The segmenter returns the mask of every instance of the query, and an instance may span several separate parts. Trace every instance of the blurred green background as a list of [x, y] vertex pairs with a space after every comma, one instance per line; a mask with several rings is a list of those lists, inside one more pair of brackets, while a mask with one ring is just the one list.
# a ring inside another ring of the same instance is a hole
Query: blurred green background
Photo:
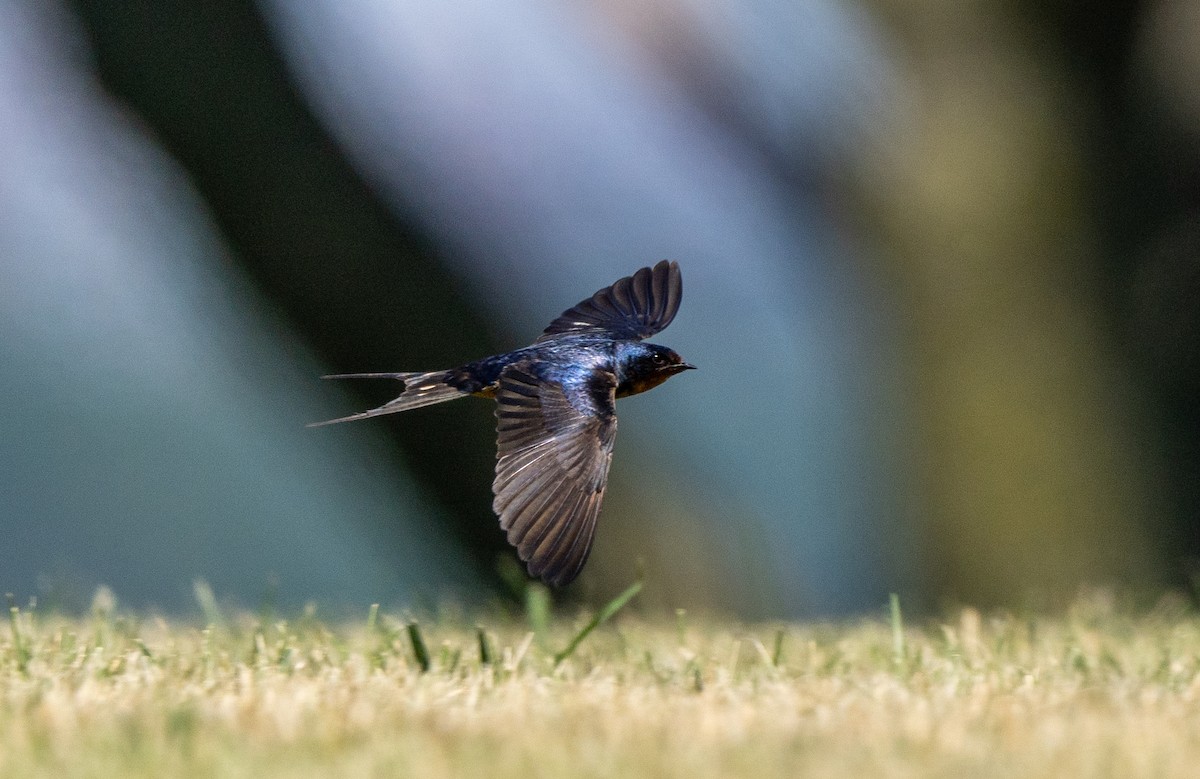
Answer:
[[495, 434], [491, 403], [471, 400], [328, 430], [302, 426], [384, 401], [397, 387], [321, 384], [321, 373], [443, 368], [527, 343], [560, 311], [639, 267], [670, 257], [682, 265], [686, 297], [678, 320], [659, 338], [702, 369], [621, 405], [621, 432], [593, 559], [566, 597], [601, 599], [642, 573], [649, 604], [730, 611], [749, 618], [849, 613], [878, 608], [894, 590], [915, 606], [1056, 604], [1087, 583], [1148, 591], [1192, 585], [1200, 530], [1200, 2], [1017, 3], [611, 1], [572, 4], [331, 1], [111, 3], [0, 0], [0, 441], [0, 590], [68, 608], [83, 608], [99, 583], [130, 605], [188, 609], [195, 577], [237, 602], [324, 605], [476, 603], [507, 592], [497, 571], [512, 555], [489, 508]]

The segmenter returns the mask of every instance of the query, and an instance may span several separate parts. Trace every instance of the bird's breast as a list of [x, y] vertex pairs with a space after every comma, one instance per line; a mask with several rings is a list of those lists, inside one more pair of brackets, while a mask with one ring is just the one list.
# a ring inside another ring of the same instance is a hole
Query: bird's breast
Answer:
[[641, 393], [654, 388], [666, 381], [671, 376], [668, 374], [659, 373], [647, 376], [634, 378], [629, 379], [619, 385], [616, 394], [617, 397], [625, 397]]

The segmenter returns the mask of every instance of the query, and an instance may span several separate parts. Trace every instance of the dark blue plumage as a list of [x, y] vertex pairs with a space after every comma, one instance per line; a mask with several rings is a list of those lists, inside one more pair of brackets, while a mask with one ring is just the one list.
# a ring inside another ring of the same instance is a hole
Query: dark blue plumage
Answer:
[[683, 291], [678, 263], [663, 261], [608, 286], [561, 314], [530, 347], [486, 358], [446, 371], [397, 373], [345, 374], [326, 378], [393, 378], [405, 383], [401, 396], [378, 408], [315, 425], [323, 425], [394, 413], [469, 395], [497, 398], [498, 447], [493, 506], [509, 539], [532, 574], [554, 585], [566, 585], [578, 575], [588, 557], [606, 482], [616, 429], [615, 399], [651, 389], [677, 373], [693, 368], [671, 349], [641, 341], [665, 328], [677, 313]]

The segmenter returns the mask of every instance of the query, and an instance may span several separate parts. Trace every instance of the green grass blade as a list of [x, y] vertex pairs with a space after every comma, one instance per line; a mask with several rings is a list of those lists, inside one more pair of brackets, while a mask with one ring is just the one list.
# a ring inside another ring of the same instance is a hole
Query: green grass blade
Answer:
[[533, 632], [538, 647], [544, 651], [547, 647], [551, 607], [551, 598], [548, 588], [540, 583], [532, 582], [526, 587], [525, 600], [526, 613], [530, 628]]
[[204, 579], [196, 579], [193, 583], [193, 592], [203, 614], [208, 627], [220, 631], [224, 629], [224, 620], [211, 587]]
[[429, 671], [431, 666], [430, 656], [419, 627], [417, 623], [415, 621], [407, 623], [407, 631], [416, 661], [422, 672], [425, 673]]
[[485, 630], [481, 627], [476, 627], [476, 631], [480, 657], [480, 663], [484, 666], [489, 666], [493, 665], [495, 661], [495, 657], [490, 640]]
[[892, 640], [893, 658], [896, 662], [902, 662], [906, 656], [906, 646], [899, 597], [897, 593], [891, 593], [889, 599]]
[[22, 674], [26, 673], [31, 655], [31, 649], [25, 645], [20, 627], [20, 609], [16, 604], [14, 596], [10, 593], [6, 593], [6, 600], [8, 604], [14, 651], [16, 656], [18, 669]]
[[603, 607], [571, 641], [563, 650], [554, 656], [554, 666], [558, 665], [573, 654], [585, 638], [595, 629], [610, 619], [618, 612], [634, 597], [639, 593], [643, 585], [641, 581], [637, 581]]

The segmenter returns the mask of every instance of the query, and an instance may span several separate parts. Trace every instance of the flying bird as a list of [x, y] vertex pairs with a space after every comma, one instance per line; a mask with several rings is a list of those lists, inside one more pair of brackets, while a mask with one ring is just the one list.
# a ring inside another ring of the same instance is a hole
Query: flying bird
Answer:
[[323, 378], [377, 378], [401, 380], [404, 389], [397, 398], [377, 408], [309, 426], [333, 424], [405, 411], [470, 395], [495, 399], [498, 436], [493, 508], [507, 536], [532, 575], [558, 587], [574, 581], [588, 558], [608, 475], [617, 425], [615, 399], [651, 390], [677, 373], [694, 368], [668, 347], [642, 342], [670, 325], [681, 303], [682, 285], [679, 263], [664, 261], [619, 280], [560, 314], [532, 345], [445, 371], [341, 374]]

